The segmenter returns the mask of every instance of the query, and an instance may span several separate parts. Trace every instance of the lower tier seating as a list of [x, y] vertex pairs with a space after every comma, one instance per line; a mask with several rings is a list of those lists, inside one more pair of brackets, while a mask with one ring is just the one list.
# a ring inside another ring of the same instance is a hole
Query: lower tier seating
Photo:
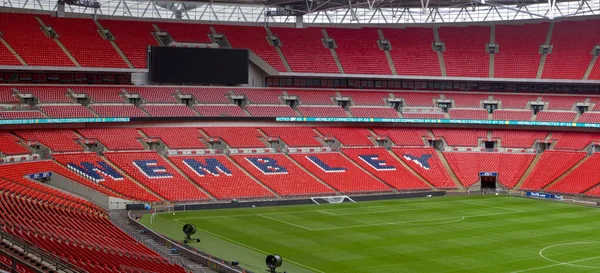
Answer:
[[149, 202], [157, 202], [161, 200], [149, 192], [124, 175], [114, 168], [95, 153], [71, 153], [67, 154], [58, 154], [54, 155], [54, 159], [63, 166], [82, 177], [76, 181], [94, 189], [108, 189], [112, 192], [119, 194], [127, 199]]
[[396, 189], [401, 190], [421, 190], [430, 189], [430, 186], [414, 174], [408, 170], [386, 150], [382, 148], [348, 148], [341, 151], [368, 172], [380, 179], [382, 181]]
[[479, 172], [494, 172], [498, 173], [498, 181], [509, 188], [513, 188], [519, 181], [533, 160], [535, 154], [500, 153], [486, 153], [478, 152], [474, 153], [448, 152], [444, 154], [453, 171], [464, 186], [468, 187], [480, 180]]
[[189, 177], [213, 196], [219, 199], [252, 198], [263, 198], [274, 197], [271, 192], [248, 176], [237, 167], [224, 155], [212, 155], [208, 156], [174, 156], [169, 158], [173, 163]]
[[576, 194], [583, 193], [598, 185], [600, 178], [600, 168], [597, 167], [600, 163], [600, 153], [595, 153], [588, 158], [579, 166], [560, 180], [549, 186], [546, 190], [549, 192], [554, 192]]
[[289, 156], [292, 158], [313, 174], [338, 191], [344, 193], [371, 192], [381, 192], [392, 191], [389, 187], [367, 174], [339, 153], [321, 153], [319, 154], [293, 154]]
[[155, 152], [106, 152], [105, 157], [126, 173], [151, 190], [165, 199], [171, 201], [180, 201], [193, 200], [197, 201], [206, 200], [210, 198], [196, 186], [181, 175], [167, 162]]
[[392, 150], [396, 156], [400, 158], [404, 162], [432, 185], [439, 188], [456, 188], [455, 184], [450, 177], [436, 152], [433, 148], [428, 147], [426, 148], [393, 148]]
[[542, 154], [540, 159], [520, 188], [528, 190], [539, 190], [545, 187], [580, 161], [586, 156], [586, 152], [562, 151], [547, 150]]
[[235, 162], [241, 166], [254, 177], [280, 195], [285, 196], [300, 196], [323, 195], [332, 195], [334, 191], [318, 181], [303, 170], [283, 154], [269, 154], [267, 155], [232, 155], [231, 157]]

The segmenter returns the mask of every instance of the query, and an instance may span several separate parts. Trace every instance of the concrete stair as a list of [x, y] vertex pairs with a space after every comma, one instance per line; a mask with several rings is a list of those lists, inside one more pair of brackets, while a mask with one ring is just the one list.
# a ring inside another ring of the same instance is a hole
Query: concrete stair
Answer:
[[[437, 52], [439, 64], [440, 65], [441, 73], [442, 76], [445, 77], [447, 76], [443, 54], [442, 52]], [[433, 28], [434, 34], [435, 42], [440, 42], [438, 28]]]
[[459, 190], [460, 189], [464, 189], [464, 187], [457, 177], [453, 170], [450, 166], [445, 157], [441, 151], [436, 150], [436, 153], [440, 159], [441, 163], [443, 164], [447, 171], [447, 172]]
[[534, 158], [534, 159], [523, 175], [515, 186], [514, 188], [516, 189], [520, 189], [520, 188], [524, 182], [529, 176], [531, 172], [537, 164], [541, 158], [542, 154], [543, 153], [538, 153]]
[[[334, 59], [340, 73], [341, 74], [345, 74], [344, 70], [342, 65], [334, 48], [330, 48], [330, 51]], [[326, 30], [326, 29], [323, 28], [322, 31], [323, 37], [326, 39], [330, 39], [330, 38]]]
[[[541, 56], [540, 63], [538, 69], [537, 76], [536, 74], [536, 79], [541, 79], [544, 70], [546, 58], [548, 56], [544, 54]], [[554, 26], [554, 21], [552, 21], [549, 26], [548, 32], [547, 35], [545, 42], [545, 45], [550, 45], [552, 35]]]

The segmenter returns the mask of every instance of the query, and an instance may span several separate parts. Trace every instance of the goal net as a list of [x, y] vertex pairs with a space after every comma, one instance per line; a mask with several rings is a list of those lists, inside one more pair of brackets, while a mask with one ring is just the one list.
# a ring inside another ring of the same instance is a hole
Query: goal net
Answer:
[[355, 201], [348, 196], [343, 195], [345, 196], [327, 196], [315, 197], [311, 197], [311, 200], [318, 205], [328, 203], [339, 204], [337, 203], [350, 202], [355, 203]]

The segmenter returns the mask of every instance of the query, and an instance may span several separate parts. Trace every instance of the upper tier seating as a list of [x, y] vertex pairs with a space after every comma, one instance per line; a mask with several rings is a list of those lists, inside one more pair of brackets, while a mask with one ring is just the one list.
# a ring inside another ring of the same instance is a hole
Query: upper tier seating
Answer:
[[501, 138], [501, 146], [505, 148], [531, 148], [536, 140], [545, 140], [548, 132], [538, 131], [522, 131], [496, 130], [492, 130], [492, 138]]
[[36, 141], [49, 148], [54, 152], [83, 152], [84, 150], [82, 146], [78, 144], [75, 140], [80, 138], [75, 133], [75, 132], [69, 129], [47, 129], [43, 130], [18, 130], [13, 132], [24, 140], [29, 141]]
[[380, 49], [377, 42], [379, 38], [376, 28], [351, 29], [337, 28], [329, 28], [327, 30], [328, 36], [336, 41], [337, 48], [335, 49], [341, 64], [346, 74], [383, 74], [388, 75], [392, 74], [384, 51]]
[[147, 117], [148, 115], [134, 105], [126, 104], [121, 105], [91, 105], [90, 108], [94, 111], [101, 117]]
[[19, 144], [19, 139], [8, 132], [0, 131], [0, 153], [10, 156], [13, 155], [25, 154], [29, 154], [30, 152], [28, 149], [23, 146]]
[[280, 195], [285, 196], [313, 196], [317, 194], [332, 195], [334, 191], [318, 181], [303, 170], [294, 163], [283, 154], [268, 154], [264, 155], [232, 155], [231, 157], [236, 163], [240, 165], [254, 177]]
[[116, 38], [115, 42], [134, 67], [144, 69], [147, 67], [147, 56], [146, 52], [148, 46], [158, 46], [156, 39], [151, 35], [154, 30], [151, 22], [135, 21], [100, 20], [99, 21], [104, 28], [109, 30]]
[[43, 20], [49, 19], [49, 16], [18, 13], [3, 13], [0, 17], [0, 31], [3, 35], [3, 38], [29, 66], [76, 66], [52, 39], [45, 36], [41, 29], [41, 25], [36, 21], [35, 17], [39, 17]]
[[188, 107], [184, 105], [146, 105], [142, 108], [152, 116], [157, 117], [196, 117], [199, 115]]
[[34, 118], [32, 119], [41, 118], [48, 118], [46, 115], [41, 112], [37, 111], [0, 111], [0, 118], [11, 119], [29, 119]]
[[146, 187], [162, 197], [170, 201], [178, 201], [191, 200], [200, 201], [208, 199], [208, 196], [199, 189], [190, 181], [185, 178], [159, 155], [154, 152], [109, 152], [105, 153], [106, 158]]
[[169, 158], [173, 163], [189, 177], [211, 194], [218, 199], [253, 198], [265, 198], [274, 196], [267, 189], [259, 184], [243, 172], [237, 167], [224, 155], [212, 155], [210, 156], [174, 156]]
[[390, 53], [398, 75], [414, 75], [441, 76], [441, 70], [437, 55], [432, 49], [432, 45], [435, 40], [433, 28], [417, 28], [409, 27], [404, 29], [400, 28], [382, 29], [385, 38], [389, 40], [392, 47]]
[[374, 146], [373, 142], [366, 136], [372, 136], [371, 132], [365, 128], [334, 127], [316, 127], [316, 130], [320, 132], [324, 137], [333, 137], [339, 141], [342, 145], [347, 146]]
[[[301, 29], [287, 28], [280, 28], [272, 27], [271, 30], [274, 36], [278, 37], [282, 44], [281, 49], [285, 57], [293, 72], [307, 73], [311, 72], [318, 73], [340, 73], [329, 49], [325, 47], [321, 39], [323, 36], [320, 28], [305, 28]], [[310, 51], [310, 55], [305, 53]]]
[[582, 114], [578, 120], [578, 122], [589, 123], [600, 123], [600, 112], [586, 112]]
[[430, 186], [420, 179], [414, 174], [409, 171], [383, 148], [354, 148], [352, 149], [343, 149], [342, 152], [367, 171], [394, 188], [400, 190], [421, 190], [430, 189]]
[[262, 127], [260, 128], [268, 137], [278, 137], [285, 143], [290, 147], [321, 147], [324, 145], [315, 138], [319, 136], [312, 128], [308, 127]]
[[498, 172], [498, 181], [507, 187], [512, 188], [517, 184], [531, 163], [535, 155], [531, 154], [503, 153], [486, 153], [478, 152], [474, 153], [448, 152], [444, 154], [453, 171], [464, 186], [468, 187], [480, 180], [480, 172]]
[[251, 115], [255, 117], [293, 117], [297, 116], [296, 112], [290, 106], [284, 105], [247, 105], [246, 108]]
[[149, 137], [152, 138], [158, 138], [162, 140], [164, 144], [168, 146], [171, 149], [200, 149], [207, 148], [206, 146], [200, 139], [204, 138], [204, 137], [198, 128], [188, 127], [152, 127], [148, 128], [144, 128], [140, 129]]
[[175, 88], [169, 87], [162, 87], [159, 86], [155, 87], [125, 87], [126, 91], [131, 94], [139, 94], [143, 99], [145, 103], [178, 103], [177, 99], [173, 96], [176, 92]]
[[406, 163], [411, 168], [418, 173], [432, 185], [439, 188], [456, 188], [456, 186], [450, 177], [435, 150], [430, 147], [425, 148], [393, 148], [392, 150], [394, 154]]
[[553, 149], [576, 150], [582, 150], [587, 146], [593, 141], [600, 141], [600, 135], [593, 133], [588, 133], [580, 132], [582, 133], [568, 132], [553, 132], [551, 139], [556, 140], [556, 144]]
[[55, 29], [60, 36], [59, 39], [81, 66], [86, 67], [128, 68], [126, 63], [108, 41], [103, 39], [97, 31], [97, 27], [93, 20], [88, 19], [45, 17], [43, 19], [45, 24]]
[[551, 54], [547, 55], [542, 78], [549, 79], [571, 79], [582, 80], [592, 58], [591, 51], [598, 42], [597, 38], [600, 33], [598, 27], [599, 20], [588, 20], [584, 21], [569, 21], [555, 22], [550, 43], [553, 45]]
[[355, 91], [354, 92], [350, 91], [341, 91], [340, 94], [344, 97], [351, 97], [354, 105], [359, 106], [387, 106], [385, 99], [389, 98], [389, 93], [385, 92], [381, 92]]
[[[600, 80], [600, 63], [598, 62], [596, 62], [588, 78], [590, 80]], [[597, 195], [600, 193], [597, 188], [594, 189], [594, 194]]]
[[57, 154], [53, 156], [55, 160], [63, 166], [77, 174], [83, 179], [75, 180], [90, 188], [106, 192], [108, 188], [113, 196], [116, 193], [128, 199], [144, 201], [157, 202], [161, 200], [122, 174], [119, 170], [112, 167], [105, 161], [95, 153], [76, 153], [74, 154]]
[[398, 112], [394, 109], [390, 107], [360, 107], [352, 106], [349, 108], [353, 117], [359, 117], [382, 118], [399, 118]]
[[143, 137], [138, 133], [136, 129], [132, 128], [99, 128], [97, 129], [78, 129], [77, 131], [86, 139], [96, 139], [108, 149], [111, 150], [143, 150], [144, 146], [137, 140]]
[[[19, 66], [22, 65], [22, 64], [3, 43], [0, 46], [0, 64], [7, 65], [15, 66]], [[0, 97], [0, 101], [1, 103], [1, 99]]]
[[331, 97], [338, 97], [334, 91], [328, 90], [286, 90], [287, 94], [291, 96], [298, 96], [301, 103], [311, 105], [335, 105], [334, 101]]
[[78, 94], [85, 93], [91, 99], [93, 103], [121, 103], [125, 102], [124, 98], [120, 96], [123, 93], [120, 87], [113, 87], [91, 86], [74, 86], [69, 88], [75, 93]]
[[423, 119], [421, 118], [430, 119], [446, 119], [446, 115], [443, 113], [423, 112], [403, 112], [402, 114], [404, 118]]
[[575, 194], [583, 193], [598, 185], [600, 178], [600, 168], [597, 167], [600, 163], [600, 153], [594, 153], [589, 157], [580, 165], [574, 170], [555, 183], [546, 188], [546, 191], [551, 192], [555, 192]]
[[586, 156], [586, 152], [555, 151], [550, 150], [545, 150], [540, 159], [520, 188], [528, 190], [540, 190], [559, 177], [579, 162]]
[[549, 102], [547, 110], [572, 110], [576, 102], [577, 103], [583, 103], [586, 99], [586, 97], [580, 96], [543, 96], [542, 98], [542, 102]]
[[40, 110], [47, 114], [48, 117], [53, 118], [75, 118], [88, 117], [86, 118], [97, 117], [90, 110], [83, 106], [79, 105], [63, 105], [57, 106], [44, 106], [40, 107]]
[[538, 23], [536, 24], [514, 25], [505, 25], [497, 24], [495, 27], [495, 43], [499, 45], [499, 52], [494, 55], [494, 77], [499, 78], [536, 78], [537, 73], [540, 61], [542, 55], [538, 53], [541, 45], [545, 43], [548, 30], [549, 23]]
[[182, 94], [189, 95], [193, 95], [196, 100], [200, 103], [209, 104], [229, 104], [231, 103], [227, 97], [230, 93], [230, 89], [222, 88], [192, 88], [186, 87], [184, 88], [178, 88]]
[[424, 143], [423, 138], [429, 138], [428, 134], [426, 129], [418, 129], [392, 128], [373, 128], [373, 130], [377, 136], [387, 136], [391, 141], [397, 145], [408, 146], [425, 146], [425, 141]]
[[0, 86], [0, 104], [5, 104], [3, 103], [11, 104], [15, 104], [19, 103], [19, 99], [15, 96], [13, 95], [14, 93], [13, 86]]
[[268, 35], [264, 27], [253, 26], [229, 25], [215, 25], [214, 27], [217, 33], [225, 35], [233, 48], [242, 48], [251, 50], [254, 53], [276, 69], [281, 72], [285, 72], [286, 69], [275, 48], [269, 44], [267, 37]]
[[256, 104], [282, 104], [282, 101], [278, 98], [284, 94], [280, 90], [268, 89], [247, 89], [243, 88], [241, 89], [233, 89], [234, 93], [238, 95], [245, 95], [251, 103]]
[[496, 120], [508, 120], [527, 121], [531, 120], [533, 113], [531, 110], [506, 110], [498, 109], [493, 112], [493, 119]]
[[525, 109], [528, 103], [532, 101], [536, 101], [538, 96], [529, 95], [507, 94], [494, 94], [493, 96], [494, 100], [501, 101], [502, 103], [501, 105], [502, 109]]
[[20, 93], [25, 94], [33, 94], [37, 98], [38, 98], [41, 103], [74, 103], [67, 95], [67, 91], [66, 87], [58, 86], [41, 86], [33, 85], [31, 86], [21, 86], [17, 87]]
[[448, 145], [451, 146], [476, 147], [478, 146], [478, 139], [487, 139], [487, 130], [471, 129], [432, 129], [433, 134], [436, 138], [443, 137]]
[[482, 104], [481, 102], [485, 100], [489, 100], [489, 94], [471, 93], [443, 93], [445, 99], [454, 101], [454, 108], [481, 108]]
[[208, 44], [212, 43], [211, 39], [208, 37], [211, 32], [209, 25], [201, 24], [188, 23], [184, 24], [180, 23], [175, 23], [161, 22], [157, 24], [157, 25], [161, 31], [165, 31], [168, 32], [172, 39], [177, 42], [182, 43], [203, 43]]
[[444, 43], [447, 49], [443, 53], [446, 70], [448, 76], [461, 77], [482, 77], [487, 78], [489, 75], [489, 53], [486, 52], [486, 46], [490, 40], [490, 26], [471, 26], [467, 27], [442, 27], [438, 29], [440, 41]]
[[483, 109], [450, 109], [449, 111], [449, 115], [451, 119], [469, 119], [480, 120], [484, 120], [488, 119], [488, 114], [487, 110]]
[[319, 154], [292, 154], [291, 157], [309, 171], [316, 176], [338, 191], [343, 193], [370, 192], [381, 192], [392, 191], [389, 187], [366, 173], [339, 153], [321, 153]]
[[263, 136], [256, 128], [252, 127], [206, 127], [201, 129], [210, 137], [213, 138], [220, 138], [232, 148], [264, 148], [267, 146], [258, 138]]
[[338, 106], [299, 106], [297, 109], [303, 116], [308, 117], [348, 117], [348, 115], [342, 107]]
[[540, 111], [536, 116], [536, 121], [545, 121], [566, 122], [571, 122], [575, 119], [577, 114], [576, 112], [564, 111]]
[[236, 105], [197, 105], [193, 107], [200, 115], [208, 117], [220, 117], [224, 116], [231, 117], [244, 117], [248, 116], [243, 110], [243, 109]]

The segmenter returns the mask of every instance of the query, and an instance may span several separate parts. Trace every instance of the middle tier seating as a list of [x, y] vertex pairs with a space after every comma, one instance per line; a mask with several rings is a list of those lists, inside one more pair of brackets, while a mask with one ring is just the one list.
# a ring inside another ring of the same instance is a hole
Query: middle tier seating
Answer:
[[443, 137], [448, 145], [451, 146], [476, 147], [478, 146], [478, 139], [487, 139], [487, 130], [473, 129], [432, 129], [433, 134], [437, 138]]
[[148, 115], [144, 113], [144, 112], [134, 105], [124, 104], [120, 105], [93, 105], [89, 108], [96, 112], [99, 116], [104, 117], [147, 117]]
[[256, 128], [252, 127], [237, 127], [233, 128], [227, 127], [205, 127], [201, 129], [210, 137], [213, 138], [219, 138], [223, 140], [229, 147], [234, 148], [265, 148], [267, 145], [258, 138], [263, 136], [260, 133]]
[[31, 152], [26, 148], [18, 143], [21, 141], [16, 137], [8, 132], [0, 131], [0, 153], [8, 156], [15, 155], [21, 155], [28, 154]]
[[498, 109], [493, 112], [493, 119], [496, 120], [508, 120], [523, 121], [527, 121], [531, 120], [533, 113], [531, 110], [506, 110]]
[[243, 111], [243, 109], [236, 105], [197, 105], [193, 108], [201, 115], [207, 117], [245, 117], [249, 116]]
[[268, 137], [278, 137], [289, 147], [321, 147], [324, 145], [315, 138], [319, 136], [311, 127], [263, 127], [259, 129], [264, 132]]
[[297, 115], [295, 111], [290, 106], [284, 105], [246, 105], [246, 109], [252, 116], [257, 117], [296, 117]]
[[14, 131], [16, 135], [23, 139], [27, 141], [36, 141], [49, 148], [54, 152], [83, 152], [84, 148], [75, 141], [80, 138], [75, 132], [69, 129], [47, 129], [45, 130], [20, 130]]
[[383, 136], [387, 137], [394, 143], [399, 146], [425, 146], [424, 138], [430, 138], [426, 129], [417, 129], [409, 128], [411, 129], [399, 128], [373, 128], [373, 130], [377, 136]]
[[320, 132], [324, 137], [333, 137], [340, 142], [343, 146], [374, 146], [373, 142], [367, 136], [372, 136], [371, 132], [367, 128], [333, 127], [316, 127], [316, 130]]
[[77, 131], [86, 139], [95, 139], [99, 141], [105, 147], [110, 150], [143, 150], [144, 146], [138, 140], [143, 138], [142, 137], [135, 128], [100, 128], [96, 129], [78, 129]]
[[299, 106], [297, 109], [303, 116], [308, 117], [348, 117], [348, 115], [342, 107], [338, 106]]
[[79, 105], [53, 105], [51, 106], [40, 106], [40, 110], [47, 114], [48, 117], [53, 118], [88, 118], [97, 117], [90, 110], [83, 106]]
[[394, 108], [388, 107], [362, 107], [353, 106], [349, 107], [352, 117], [377, 118], [399, 118], [399, 114]]
[[162, 140], [165, 145], [172, 149], [204, 149], [208, 147], [199, 139], [205, 138], [199, 130], [198, 128], [190, 127], [150, 127], [148, 128], [142, 128], [143, 133], [152, 138], [158, 138]]
[[500, 130], [492, 130], [492, 138], [501, 138], [501, 146], [505, 148], [531, 148], [537, 140], [545, 140], [548, 133], [540, 131], [522, 131]]
[[487, 120], [488, 118], [488, 113], [486, 110], [482, 109], [450, 109], [449, 111], [449, 115], [451, 119], [464, 119], [483, 120]]
[[170, 201], [206, 201], [209, 197], [190, 181], [185, 178], [166, 161], [159, 155], [155, 152], [106, 152], [105, 157], [126, 173], [151, 190], [163, 198]]
[[199, 115], [188, 107], [184, 105], [146, 105], [142, 108], [152, 116], [157, 117], [196, 117]]
[[536, 121], [544, 121], [565, 122], [573, 122], [576, 117], [577, 113], [576, 112], [562, 111], [540, 111], [536, 116]]

